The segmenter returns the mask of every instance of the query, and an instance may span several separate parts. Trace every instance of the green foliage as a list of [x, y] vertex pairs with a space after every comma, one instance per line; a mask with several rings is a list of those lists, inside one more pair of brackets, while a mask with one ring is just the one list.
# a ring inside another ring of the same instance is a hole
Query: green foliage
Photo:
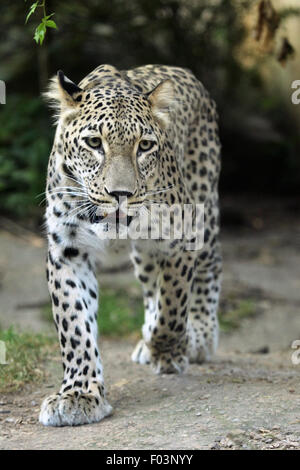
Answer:
[[0, 191], [2, 203], [2, 211], [11, 212], [19, 216], [25, 216], [34, 214], [38, 215], [38, 205], [41, 199], [37, 199], [37, 195], [44, 191], [45, 183], [46, 167], [53, 135], [53, 131], [43, 104], [39, 98], [10, 96], [6, 105], [1, 108], [0, 121]]
[[7, 364], [3, 365], [0, 364], [0, 393], [5, 393], [20, 390], [26, 383], [41, 381], [44, 376], [44, 372], [40, 367], [42, 362], [47, 356], [50, 350], [50, 346], [54, 343], [54, 339], [41, 334], [21, 333], [17, 333], [11, 327], [7, 330], [0, 329], [0, 341], [4, 341], [6, 348], [6, 360]]
[[34, 13], [39, 3], [38, 1], [31, 5], [31, 6], [29, 10], [29, 12], [26, 17], [25, 23], [27, 23], [32, 14]]
[[240, 326], [242, 320], [246, 318], [255, 316], [257, 313], [257, 308], [255, 302], [251, 299], [235, 299], [234, 305], [231, 309], [221, 310], [219, 313], [220, 329], [227, 332], [237, 328]]
[[43, 16], [39, 25], [36, 27], [34, 35], [34, 39], [36, 43], [42, 45], [46, 34], [47, 28], [52, 28], [57, 29], [57, 25], [54, 21], [49, 19], [55, 14], [46, 15], [46, 2], [47, 1], [44, 0], [40, 1], [36, 1], [36, 2], [32, 4], [26, 17], [25, 23], [27, 23], [29, 19], [35, 12], [37, 8], [41, 8], [43, 11]]
[[100, 295], [100, 302], [98, 318], [100, 335], [101, 334], [108, 336], [118, 336], [127, 335], [133, 332], [140, 331], [142, 326], [144, 317], [143, 302], [141, 296], [141, 291], [137, 294], [135, 288], [130, 291], [123, 289], [112, 289], [106, 288], [101, 290]]

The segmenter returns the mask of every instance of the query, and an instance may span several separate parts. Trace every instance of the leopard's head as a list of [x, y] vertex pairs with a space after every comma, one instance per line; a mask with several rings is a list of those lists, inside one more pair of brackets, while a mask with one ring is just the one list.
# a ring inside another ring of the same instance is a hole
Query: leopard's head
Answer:
[[55, 101], [58, 111], [58, 125], [56, 139], [56, 169], [67, 180], [69, 185], [78, 185], [91, 203], [108, 212], [116, 209], [119, 197], [126, 196], [128, 207], [137, 208], [149, 200], [153, 200], [153, 192], [166, 184], [166, 178], [162, 159], [162, 150], [167, 144], [167, 131], [170, 124], [170, 109], [174, 101], [173, 83], [169, 80], [165, 80], [148, 93], [143, 93], [124, 80], [115, 79], [93, 82], [83, 87], [72, 82], [60, 70], [53, 80], [46, 97]]

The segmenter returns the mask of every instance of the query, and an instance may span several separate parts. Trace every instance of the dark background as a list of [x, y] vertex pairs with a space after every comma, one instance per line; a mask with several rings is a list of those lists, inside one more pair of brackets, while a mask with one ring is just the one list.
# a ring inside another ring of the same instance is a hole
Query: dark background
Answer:
[[65, 2], [51, 0], [46, 2], [47, 14], [55, 12], [54, 18], [59, 30], [48, 30], [44, 44], [39, 47], [33, 40], [33, 33], [40, 19], [40, 13], [34, 14], [26, 25], [25, 18], [31, 2], [2, 0], [0, 8], [0, 78], [6, 82], [7, 100], [0, 110], [0, 183], [2, 215], [38, 227], [42, 219], [43, 206], [39, 205], [43, 197], [38, 195], [44, 191], [46, 167], [54, 131], [50, 114], [39, 94], [46, 89], [48, 79], [61, 68], [72, 81], [78, 82], [95, 67], [102, 63], [110, 63], [121, 68], [129, 68], [148, 63], [170, 64], [190, 68], [205, 85], [218, 105], [223, 153], [223, 165], [220, 188], [223, 211], [223, 224], [235, 227], [246, 225], [258, 230], [264, 227], [272, 214], [280, 224], [283, 218], [299, 217], [300, 160], [299, 113], [291, 103], [291, 81], [298, 79], [295, 65], [300, 57], [297, 52], [299, 37], [294, 30], [300, 22], [299, 11], [289, 8], [285, 0], [275, 2], [280, 24], [273, 39], [280, 42], [282, 34], [288, 35], [295, 51], [294, 58], [281, 65], [276, 58], [276, 47], [270, 47], [258, 53], [259, 45], [254, 37], [258, 0], [92, 0]]

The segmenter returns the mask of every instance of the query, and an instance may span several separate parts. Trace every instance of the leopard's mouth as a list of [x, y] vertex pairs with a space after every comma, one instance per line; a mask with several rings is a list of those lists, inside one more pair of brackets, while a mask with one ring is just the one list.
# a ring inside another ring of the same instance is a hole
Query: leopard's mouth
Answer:
[[106, 213], [105, 211], [102, 215], [97, 215], [97, 211], [90, 212], [89, 215], [89, 219], [90, 223], [94, 224], [101, 223], [99, 222], [114, 224], [118, 225], [121, 224], [127, 226], [132, 222], [133, 216], [128, 215], [123, 212], [118, 208], [115, 212]]

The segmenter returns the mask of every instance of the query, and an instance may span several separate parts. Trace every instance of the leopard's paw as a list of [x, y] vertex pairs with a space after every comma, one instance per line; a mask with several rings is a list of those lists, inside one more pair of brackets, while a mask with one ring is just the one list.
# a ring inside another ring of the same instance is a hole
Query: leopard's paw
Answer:
[[154, 350], [151, 352], [149, 348], [146, 344], [144, 340], [140, 340], [136, 346], [131, 356], [132, 361], [141, 364], [151, 364], [152, 368], [156, 374], [171, 374], [173, 373], [180, 374], [185, 372], [189, 364], [189, 360], [188, 357], [182, 354], [169, 352], [161, 352]]
[[73, 426], [97, 422], [108, 416], [112, 413], [112, 408], [105, 399], [97, 395], [97, 396], [91, 393], [84, 393], [77, 391], [72, 391], [64, 393], [51, 395], [43, 401], [39, 417], [39, 421], [46, 426]]
[[183, 355], [179, 355], [173, 356], [171, 352], [160, 353], [157, 358], [154, 354], [151, 362], [153, 370], [157, 374], [180, 374], [184, 373], [187, 369], [189, 364], [189, 360], [187, 356]]
[[140, 340], [136, 346], [131, 356], [132, 361], [141, 364], [150, 364], [151, 362], [151, 354], [149, 349], [145, 343], [144, 340]]

